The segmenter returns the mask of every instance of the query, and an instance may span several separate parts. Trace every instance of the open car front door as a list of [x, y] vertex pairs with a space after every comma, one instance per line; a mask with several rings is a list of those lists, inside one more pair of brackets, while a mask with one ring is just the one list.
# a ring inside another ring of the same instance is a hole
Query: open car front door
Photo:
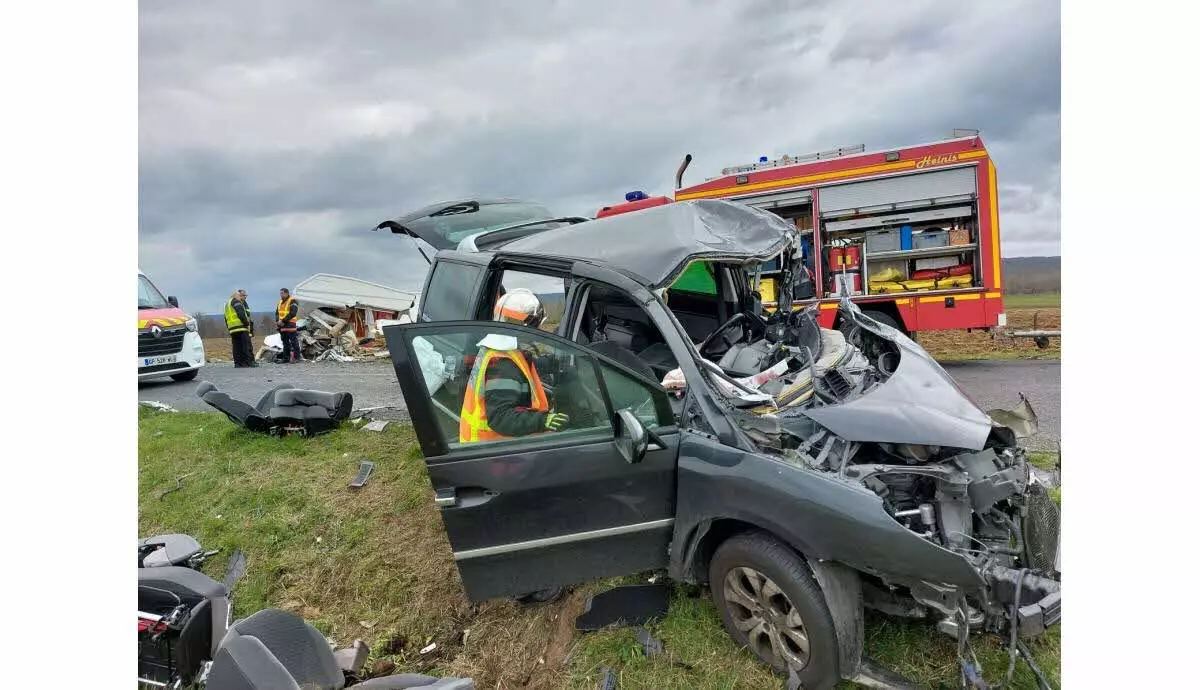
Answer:
[[[658, 384], [609, 359], [555, 335], [530, 328], [494, 322], [458, 321], [387, 326], [384, 332], [400, 385], [422, 449], [440, 513], [467, 593], [473, 601], [516, 596], [600, 578], [666, 567], [675, 511], [675, 478], [679, 436], [665, 390]], [[569, 421], [557, 431], [531, 424], [538, 412], [502, 404], [487, 392], [512, 390], [523, 383], [486, 376], [480, 365], [489, 348], [523, 358], [541, 382], [551, 410], [568, 415]], [[474, 441], [459, 429], [469, 390], [494, 403], [483, 413], [494, 432], [530, 432]]]

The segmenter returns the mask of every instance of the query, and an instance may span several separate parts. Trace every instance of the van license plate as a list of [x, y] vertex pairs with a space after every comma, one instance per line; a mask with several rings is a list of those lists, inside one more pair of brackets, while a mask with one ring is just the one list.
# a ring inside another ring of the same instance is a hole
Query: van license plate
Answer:
[[143, 358], [140, 365], [146, 367], [174, 363], [178, 361], [178, 355], [165, 355], [162, 356]]

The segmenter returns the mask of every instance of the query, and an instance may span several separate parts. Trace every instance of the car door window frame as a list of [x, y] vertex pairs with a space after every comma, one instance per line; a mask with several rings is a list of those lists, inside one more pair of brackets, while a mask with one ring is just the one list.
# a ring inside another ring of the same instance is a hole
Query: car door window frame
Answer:
[[[556, 334], [520, 325], [492, 321], [458, 320], [387, 326], [385, 333], [395, 370], [405, 389], [421, 392], [420, 401], [408, 401], [408, 411], [427, 464], [444, 463], [523, 451], [544, 450], [614, 440], [617, 433], [617, 418], [612, 399], [604, 379], [601, 364], [615, 368], [622, 373], [646, 384], [654, 397], [656, 413], [664, 423], [651, 431], [656, 434], [669, 434], [677, 430], [667, 397], [669, 393], [659, 383], [647, 380], [622, 364]], [[451, 447], [440, 432], [433, 401], [426, 386], [416, 354], [412, 349], [412, 341], [422, 331], [451, 331], [486, 329], [544, 340], [550, 345], [590, 358], [609, 420], [608, 427], [598, 427], [594, 433], [580, 433], [558, 438], [554, 434], [522, 437], [510, 442]], [[399, 330], [389, 339], [387, 331]]]
[[490, 298], [497, 291], [506, 272], [524, 273], [556, 278], [561, 278], [570, 283], [567, 291], [564, 295], [564, 303], [562, 319], [553, 333], [561, 335], [567, 332], [571, 305], [578, 283], [571, 274], [570, 267], [560, 262], [549, 261], [543, 262], [517, 261], [500, 255], [487, 267], [486, 274], [479, 288], [474, 310], [470, 313], [475, 315], [476, 320], [483, 321], [491, 320], [495, 301]]
[[[686, 335], [686, 330], [670, 310], [647, 289], [632, 279], [618, 272], [582, 261], [573, 263], [571, 272], [580, 283], [593, 282], [624, 291], [647, 313], [658, 328], [675, 356], [685, 380], [684, 409], [695, 409], [703, 418], [704, 423], [723, 445], [753, 452], [755, 446], [727, 417], [721, 403], [715, 402], [721, 398], [709, 383], [698, 362], [700, 356], [695, 346]], [[573, 324], [583, 304], [577, 296], [571, 303], [574, 311], [569, 318]]]
[[417, 322], [422, 323], [441, 323], [446, 322], [426, 318], [426, 300], [431, 293], [430, 289], [437, 269], [444, 264], [451, 264], [479, 269], [479, 273], [476, 277], [474, 283], [469, 289], [469, 296], [465, 316], [476, 313], [479, 307], [480, 292], [479, 285], [489, 274], [487, 262], [478, 260], [478, 255], [457, 255], [451, 250], [444, 251], [453, 258], [443, 256], [440, 251], [426, 273], [421, 293]]

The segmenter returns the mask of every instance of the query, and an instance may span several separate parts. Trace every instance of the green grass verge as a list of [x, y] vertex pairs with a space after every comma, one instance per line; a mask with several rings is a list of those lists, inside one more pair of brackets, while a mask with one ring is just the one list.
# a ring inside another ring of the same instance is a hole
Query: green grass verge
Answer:
[[[667, 618], [647, 628], [664, 643], [664, 654], [646, 658], [632, 629], [622, 628], [587, 634], [574, 652], [571, 670], [572, 688], [595, 688], [602, 677], [602, 667], [612, 667], [622, 688], [691, 688], [703, 690], [725, 690], [743, 688], [782, 688], [784, 683], [744, 649], [738, 648], [725, 632], [711, 598], [682, 585], [676, 589]], [[934, 628], [931, 622], [898, 620], [868, 613], [864, 652], [889, 669], [901, 673], [924, 688], [956, 687], [958, 674], [954, 640]], [[1004, 640], [994, 634], [974, 637], [971, 643], [989, 682], [995, 683], [1004, 677], [1009, 662]], [[1053, 685], [1059, 686], [1060, 631], [1057, 627], [1029, 644], [1037, 662]], [[1012, 688], [1037, 688], [1036, 680], [1026, 664], [1018, 658]], [[859, 686], [845, 681], [837, 687], [849, 689]]]
[[[393, 664], [397, 670], [471, 676], [483, 687], [595, 688], [605, 665], [617, 671], [621, 688], [782, 688], [784, 683], [728, 638], [707, 593], [688, 586], [676, 586], [668, 616], [650, 629], [665, 644], [665, 655], [646, 659], [629, 628], [578, 636], [569, 625], [585, 597], [608, 583], [585, 584], [566, 602], [526, 608], [511, 602], [489, 602], [475, 608], [466, 603], [410, 426], [392, 423], [381, 434], [350, 428], [312, 439], [266, 437], [240, 430], [218, 415], [139, 410], [139, 534], [181, 531], [222, 552], [204, 567], [209, 574], [220, 579], [231, 551], [239, 548], [248, 556], [248, 571], [233, 593], [236, 618], [269, 606], [293, 609], [343, 646], [360, 637], [372, 647], [371, 664]], [[928, 687], [954, 683], [954, 642], [926, 624], [868, 617], [866, 653]], [[1001, 678], [1008, 664], [999, 638], [986, 635], [973, 643], [990, 681]], [[1057, 629], [1032, 644], [1039, 662], [1057, 686], [1059, 638]], [[356, 491], [346, 488], [362, 457], [376, 462], [376, 472], [365, 487]], [[1030, 672], [1018, 661], [1015, 688], [1035, 688]], [[439, 645], [436, 652], [422, 656], [418, 651], [433, 641]]]
[[1005, 308], [1061, 308], [1061, 297], [1060, 293], [1046, 293], [1042, 294], [1008, 294], [1004, 295]]
[[1059, 459], [1058, 453], [1042, 451], [1032, 451], [1027, 454], [1030, 463], [1041, 469], [1049, 471], [1055, 470]]

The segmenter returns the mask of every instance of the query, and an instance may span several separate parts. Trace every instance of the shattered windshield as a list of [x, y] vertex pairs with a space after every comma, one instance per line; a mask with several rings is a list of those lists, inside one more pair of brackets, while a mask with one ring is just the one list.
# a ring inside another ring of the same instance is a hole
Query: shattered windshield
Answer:
[[156, 309], [169, 308], [171, 305], [156, 288], [145, 276], [139, 275], [138, 280], [138, 309]]
[[521, 202], [497, 204], [462, 204], [450, 206], [427, 216], [403, 222], [404, 226], [418, 236], [424, 238], [435, 234], [450, 246], [475, 233], [515, 224], [552, 218], [552, 212], [547, 208], [538, 204]]

